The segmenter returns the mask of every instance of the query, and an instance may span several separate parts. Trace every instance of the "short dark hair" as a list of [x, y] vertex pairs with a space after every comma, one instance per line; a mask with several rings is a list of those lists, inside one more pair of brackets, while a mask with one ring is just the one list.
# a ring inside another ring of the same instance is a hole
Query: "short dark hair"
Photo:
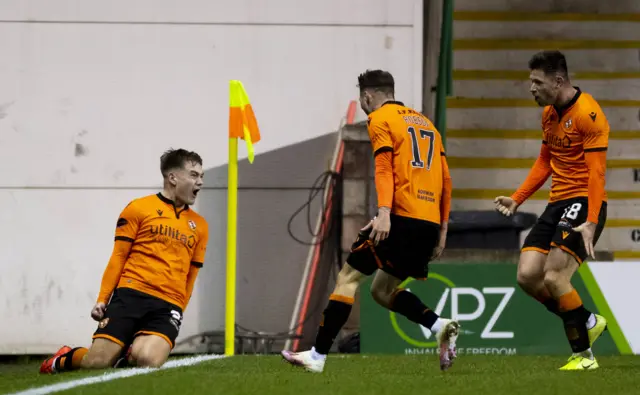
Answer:
[[163, 177], [166, 177], [169, 172], [174, 169], [183, 168], [186, 162], [191, 162], [197, 164], [202, 165], [202, 159], [198, 153], [192, 151], [188, 151], [184, 149], [169, 149], [163, 153], [160, 159], [160, 167]]
[[361, 91], [365, 89], [373, 89], [389, 95], [393, 95], [395, 90], [395, 85], [393, 76], [389, 72], [381, 70], [367, 70], [358, 76], [358, 86]]
[[566, 59], [563, 53], [557, 50], [548, 50], [539, 52], [533, 55], [529, 61], [528, 65], [530, 70], [542, 70], [547, 75], [559, 73], [568, 78], [568, 69]]

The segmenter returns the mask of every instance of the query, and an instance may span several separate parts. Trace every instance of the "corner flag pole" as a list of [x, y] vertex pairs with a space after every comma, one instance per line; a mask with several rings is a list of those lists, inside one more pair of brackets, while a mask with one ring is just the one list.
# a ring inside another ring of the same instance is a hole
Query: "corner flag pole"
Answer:
[[236, 286], [237, 235], [237, 197], [238, 175], [237, 163], [238, 143], [237, 138], [231, 137], [229, 141], [228, 187], [227, 243], [226, 287], [225, 328], [225, 355], [229, 356], [234, 355], [235, 333], [235, 308]]
[[235, 325], [236, 291], [237, 245], [237, 225], [238, 155], [238, 137], [246, 141], [249, 162], [253, 164], [254, 158], [253, 143], [257, 143], [260, 139], [260, 134], [255, 116], [247, 95], [241, 82], [233, 79], [230, 83], [229, 137], [228, 184], [227, 220], [226, 281], [225, 318], [225, 355], [232, 356], [235, 352]]

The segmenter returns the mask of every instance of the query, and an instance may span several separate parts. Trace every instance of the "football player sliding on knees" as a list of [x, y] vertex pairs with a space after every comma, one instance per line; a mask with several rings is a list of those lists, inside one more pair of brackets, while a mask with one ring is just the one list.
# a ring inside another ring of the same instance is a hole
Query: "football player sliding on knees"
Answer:
[[368, 131], [375, 158], [375, 183], [378, 200], [378, 212], [374, 219], [361, 229], [339, 274], [318, 328], [314, 346], [309, 350], [299, 352], [283, 351], [282, 356], [289, 363], [317, 373], [324, 371], [327, 355], [341, 329], [349, 317], [357, 290], [364, 279], [374, 274], [371, 289], [372, 298], [381, 306], [404, 316], [408, 319], [429, 329], [437, 339], [440, 369], [449, 369], [456, 357], [456, 342], [460, 327], [457, 321], [439, 317], [435, 311], [425, 305], [417, 296], [399, 286], [409, 277], [424, 281], [428, 275], [428, 262], [441, 256], [445, 247], [451, 198], [451, 179], [440, 134], [428, 118], [394, 100], [394, 80], [390, 73], [379, 70], [369, 70], [358, 77], [361, 107], [368, 116]]
[[206, 220], [190, 208], [203, 184], [202, 160], [197, 153], [180, 149], [168, 151], [161, 156], [160, 168], [164, 181], [163, 192], [132, 200], [123, 210], [116, 223], [115, 242], [111, 257], [104, 272], [98, 297], [90, 315], [98, 324], [89, 348], [64, 346], [41, 364], [40, 373], [50, 374], [82, 369], [98, 369], [129, 366], [158, 367], [164, 364], [173, 348], [180, 329], [183, 313], [190, 299], [198, 272], [203, 265], [208, 237], [208, 226]]

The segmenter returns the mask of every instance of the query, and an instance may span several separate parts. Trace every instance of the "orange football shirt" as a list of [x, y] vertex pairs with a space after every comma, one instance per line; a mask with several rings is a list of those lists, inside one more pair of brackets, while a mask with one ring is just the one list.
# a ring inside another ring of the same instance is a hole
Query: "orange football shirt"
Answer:
[[556, 202], [578, 197], [588, 197], [588, 214], [587, 221], [597, 223], [602, 203], [608, 199], [605, 189], [606, 181], [606, 154], [610, 129], [608, 122], [602, 110], [594, 98], [576, 87], [577, 91], [574, 97], [568, 104], [561, 108], [550, 106], [545, 107], [542, 117], [543, 140], [539, 156], [524, 182], [511, 197], [520, 205], [543, 185], [550, 175], [552, 178], [552, 185], [548, 202]]
[[[589, 172], [585, 156], [587, 152], [607, 151], [610, 128], [604, 113], [594, 98], [590, 94], [578, 91], [572, 102], [560, 112], [552, 106], [547, 106], [542, 115], [543, 142], [549, 149], [552, 172], [552, 184], [549, 202], [564, 200], [576, 197], [588, 197]], [[602, 191], [603, 201], [607, 200], [606, 191]]]
[[445, 155], [441, 136], [430, 120], [420, 113], [403, 105], [401, 102], [394, 101], [386, 103], [369, 115], [368, 122], [368, 130], [374, 153], [389, 151], [393, 154], [392, 160], [394, 184], [394, 191], [391, 211], [396, 215], [429, 221], [437, 224], [441, 224], [441, 199], [443, 191], [443, 169], [441, 157]]
[[172, 202], [159, 193], [133, 200], [122, 212], [117, 223], [115, 239], [131, 242], [132, 246], [117, 287], [132, 288], [174, 304], [184, 309], [187, 302], [187, 277], [191, 265], [202, 267], [204, 261], [208, 239], [208, 225], [205, 219], [187, 206], [181, 210], [177, 210]]

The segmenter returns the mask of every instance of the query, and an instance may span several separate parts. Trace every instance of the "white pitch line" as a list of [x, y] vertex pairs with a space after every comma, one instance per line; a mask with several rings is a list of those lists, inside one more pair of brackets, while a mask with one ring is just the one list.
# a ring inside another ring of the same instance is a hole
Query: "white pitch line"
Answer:
[[27, 390], [13, 393], [7, 395], [44, 395], [92, 384], [104, 382], [140, 375], [151, 373], [162, 370], [179, 367], [192, 366], [206, 361], [225, 358], [225, 355], [203, 355], [200, 356], [176, 359], [169, 361], [159, 368], [138, 368], [124, 369], [116, 372], [108, 373], [98, 376], [94, 376], [55, 384], [36, 388], [32, 388]]

